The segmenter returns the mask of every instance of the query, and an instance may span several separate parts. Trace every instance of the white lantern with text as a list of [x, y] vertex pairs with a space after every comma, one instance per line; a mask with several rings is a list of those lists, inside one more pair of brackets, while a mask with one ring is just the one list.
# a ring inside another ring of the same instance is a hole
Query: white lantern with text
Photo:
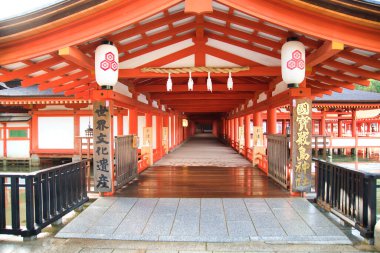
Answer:
[[118, 80], [119, 61], [118, 56], [118, 51], [116, 47], [110, 42], [104, 42], [104, 44], [100, 45], [96, 48], [95, 55], [95, 71], [96, 81], [99, 86], [106, 87], [111, 87], [115, 86]]
[[281, 64], [282, 78], [285, 83], [288, 84], [288, 87], [298, 87], [298, 84], [304, 80], [305, 76], [305, 70], [306, 66], [305, 61], [305, 47], [301, 42], [293, 40], [294, 41], [289, 41], [285, 43], [282, 47], [281, 52]]

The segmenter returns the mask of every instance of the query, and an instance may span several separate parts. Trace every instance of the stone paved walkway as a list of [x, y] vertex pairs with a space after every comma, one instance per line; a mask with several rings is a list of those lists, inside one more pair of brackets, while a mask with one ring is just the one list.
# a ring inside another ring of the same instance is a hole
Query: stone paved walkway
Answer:
[[326, 244], [351, 244], [350, 240], [336, 226], [304, 198], [275, 198], [263, 199], [257, 198], [253, 199], [191, 198], [120, 198], [100, 198], [60, 231], [55, 237], [62, 238], [76, 238], [99, 239], [157, 241], [208, 242], [247, 242], [251, 241], [262, 242]]
[[197, 134], [191, 138], [179, 148], [165, 156], [159, 161], [154, 164], [154, 166], [208, 166], [231, 167], [251, 167], [252, 164], [230, 147], [223, 144], [214, 136], [210, 134]]

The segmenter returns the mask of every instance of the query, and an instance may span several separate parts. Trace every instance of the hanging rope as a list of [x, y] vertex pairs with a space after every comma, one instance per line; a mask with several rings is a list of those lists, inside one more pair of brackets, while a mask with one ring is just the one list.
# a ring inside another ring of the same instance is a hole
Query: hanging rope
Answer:
[[193, 67], [173, 68], [169, 68], [151, 67], [141, 68], [141, 72], [152, 72], [156, 73], [173, 74], [187, 73], [192, 72], [192, 73], [196, 72], [200, 72], [221, 73], [230, 73], [228, 72], [234, 73], [242, 71], [246, 71], [249, 70], [249, 67], [197, 67]]

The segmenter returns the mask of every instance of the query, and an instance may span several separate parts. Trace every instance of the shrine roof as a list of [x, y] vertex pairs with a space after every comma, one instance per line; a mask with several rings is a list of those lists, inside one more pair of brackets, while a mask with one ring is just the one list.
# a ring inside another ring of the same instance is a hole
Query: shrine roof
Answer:
[[357, 102], [364, 103], [379, 103], [380, 105], [380, 93], [364, 91], [360, 90], [353, 90], [343, 89], [342, 93], [339, 93], [335, 92], [331, 95], [330, 96], [326, 95], [320, 98], [316, 98], [313, 102], [314, 103], [333, 103], [331, 102], [340, 103], [353, 103]]

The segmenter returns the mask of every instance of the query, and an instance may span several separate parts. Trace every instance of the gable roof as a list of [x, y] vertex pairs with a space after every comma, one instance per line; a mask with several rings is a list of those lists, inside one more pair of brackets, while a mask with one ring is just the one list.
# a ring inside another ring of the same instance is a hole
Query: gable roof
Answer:
[[320, 98], [316, 98], [313, 102], [314, 103], [376, 103], [380, 104], [380, 93], [371, 92], [359, 90], [353, 90], [343, 89], [342, 93], [339, 93], [335, 92], [331, 95], [330, 96], [326, 95]]

